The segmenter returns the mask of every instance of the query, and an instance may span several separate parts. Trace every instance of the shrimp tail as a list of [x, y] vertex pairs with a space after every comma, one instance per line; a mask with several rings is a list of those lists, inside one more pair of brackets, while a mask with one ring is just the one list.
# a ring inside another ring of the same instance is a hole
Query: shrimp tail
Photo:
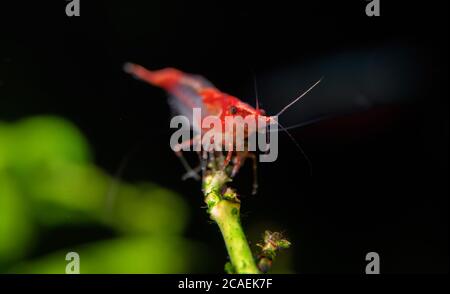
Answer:
[[175, 113], [184, 115], [192, 122], [192, 108], [202, 108], [206, 114], [206, 109], [203, 109], [204, 105], [203, 98], [203, 93], [205, 89], [215, 89], [213, 85], [209, 81], [198, 75], [188, 74], [171, 67], [158, 70], [149, 70], [139, 65], [131, 63], [125, 63], [123, 67], [124, 71], [130, 74], [136, 78], [163, 89], [169, 94], [169, 105], [173, 108]]
[[167, 91], [171, 91], [174, 87], [178, 85], [184, 74], [180, 71], [176, 69], [172, 68], [167, 68], [159, 70], [152, 71], [145, 68], [139, 65], [131, 63], [125, 63], [123, 68], [125, 72], [129, 73], [138, 79], [146, 82], [153, 85], [164, 89]]

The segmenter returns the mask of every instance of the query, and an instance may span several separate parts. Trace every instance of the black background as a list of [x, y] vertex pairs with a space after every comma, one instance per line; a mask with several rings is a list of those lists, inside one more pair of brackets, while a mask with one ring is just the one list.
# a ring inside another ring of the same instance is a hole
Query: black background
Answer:
[[[448, 24], [446, 3], [402, 1], [394, 6], [392, 1], [381, 1], [381, 17], [369, 18], [364, 13], [365, 1], [273, 1], [264, 2], [130, 1], [81, 1], [81, 16], [68, 18], [63, 11], [67, 2], [61, 1], [21, 1], [13, 5], [1, 2], [0, 11], [0, 81], [0, 118], [11, 121], [34, 114], [57, 114], [70, 119], [85, 133], [94, 150], [96, 163], [114, 175], [125, 157], [130, 158], [121, 177], [131, 181], [151, 180], [178, 191], [188, 199], [193, 217], [186, 236], [211, 244], [211, 272], [222, 272], [226, 252], [216, 227], [208, 222], [204, 212], [199, 183], [181, 181], [182, 168], [168, 145], [170, 112], [163, 92], [132, 79], [120, 70], [124, 61], [133, 61], [151, 68], [173, 67], [205, 76], [221, 89], [252, 103], [251, 93], [253, 73], [266, 72], [292, 61], [301, 62], [348, 50], [370, 48], [396, 39], [417, 50], [421, 58], [420, 86], [413, 103], [393, 106], [331, 119], [292, 132], [301, 142], [313, 164], [314, 174], [310, 176], [304, 159], [285, 135], [280, 135], [280, 157], [274, 164], [260, 164], [260, 194], [249, 197], [251, 172], [247, 166], [236, 183], [243, 195], [243, 222], [246, 227], [265, 221], [272, 229], [283, 229], [294, 244], [290, 257], [296, 273], [360, 273], [364, 271], [366, 252], [375, 251], [381, 255], [381, 271], [387, 273], [423, 273], [448, 272]], [[83, 242], [87, 237], [81, 233], [66, 242]], [[389, 120], [378, 121], [379, 113], [388, 114]], [[252, 232], [250, 239], [255, 240], [262, 231]]]

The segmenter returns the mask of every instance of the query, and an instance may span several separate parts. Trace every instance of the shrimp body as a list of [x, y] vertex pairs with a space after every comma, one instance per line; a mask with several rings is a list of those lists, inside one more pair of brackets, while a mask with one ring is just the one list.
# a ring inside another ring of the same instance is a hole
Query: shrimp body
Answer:
[[[145, 68], [139, 65], [127, 63], [124, 68], [126, 72], [130, 73], [136, 78], [163, 89], [169, 94], [169, 103], [176, 112], [187, 117], [193, 126], [193, 116], [192, 112], [193, 108], [200, 108], [202, 111], [202, 119], [207, 116], [214, 116], [220, 119], [222, 126], [222, 132], [225, 132], [225, 118], [239, 116], [244, 118], [250, 115], [260, 116], [265, 118], [268, 122], [270, 117], [265, 117], [262, 109], [256, 109], [248, 104], [243, 102], [238, 98], [223, 92], [216, 88], [212, 83], [200, 76], [185, 73], [173, 68], [168, 68], [152, 71]], [[255, 195], [257, 189], [256, 172], [256, 156], [247, 150], [232, 152], [233, 148], [229, 148], [225, 159], [222, 165], [224, 169], [233, 159], [233, 167], [231, 171], [231, 177], [235, 175], [243, 164], [246, 158], [253, 158], [254, 177], [253, 192]], [[196, 141], [201, 140], [201, 134], [210, 130], [206, 127], [196, 131], [200, 134], [187, 142], [183, 142], [179, 145], [193, 145]], [[197, 174], [190, 167], [182, 156], [181, 152], [177, 151], [176, 152], [187, 170], [187, 175], [197, 178]], [[248, 130], [246, 127], [244, 137], [247, 138], [254, 130]], [[233, 132], [232, 136], [236, 136]], [[225, 144], [224, 140], [221, 144]], [[211, 156], [215, 156], [213, 152]]]
[[[249, 115], [252, 115], [264, 117], [264, 110], [255, 108], [235, 97], [221, 91], [215, 87], [208, 81], [201, 76], [184, 73], [174, 68], [169, 68], [153, 71], [148, 70], [138, 65], [127, 63], [124, 69], [139, 79], [161, 88], [169, 93], [169, 104], [179, 113], [189, 118], [192, 124], [192, 108], [201, 108], [202, 112], [202, 119], [206, 116], [215, 116], [219, 118], [223, 125], [225, 124], [225, 117], [230, 117], [239, 116], [244, 118]], [[245, 132], [245, 137], [249, 136], [249, 132]], [[202, 129], [203, 132], [210, 129]], [[268, 116], [265, 120], [269, 121]]]
[[[223, 92], [216, 88], [212, 83], [200, 76], [185, 73], [173, 68], [168, 68], [152, 71], [145, 68], [139, 65], [128, 63], [124, 65], [124, 70], [139, 79], [161, 88], [169, 93], [169, 103], [176, 112], [188, 118], [192, 126], [194, 126], [194, 132], [198, 133], [194, 138], [179, 144], [180, 149], [175, 151], [188, 171], [188, 175], [198, 179], [197, 173], [189, 167], [181, 153], [182, 146], [190, 146], [202, 141], [202, 134], [212, 129], [202, 127], [202, 120], [207, 116], [213, 116], [220, 119], [222, 127], [220, 131], [221, 133], [222, 142], [209, 142], [223, 145], [228, 144], [224, 139], [228, 136], [233, 138], [231, 145], [235, 143], [236, 133], [234, 128], [226, 134], [227, 129], [226, 124], [227, 122], [226, 117], [238, 117], [245, 118], [252, 114], [257, 120], [257, 125], [261, 118], [268, 125], [275, 123], [284, 130], [290, 137], [305, 157], [311, 167], [309, 160], [306, 155], [298, 144], [285, 128], [281, 126], [276, 118], [297, 102], [316, 86], [320, 83], [320, 79], [304, 92], [283, 108], [274, 118], [265, 115], [265, 111], [257, 107], [255, 108], [248, 104], [243, 102], [238, 98]], [[253, 158], [254, 179], [253, 193], [256, 193], [257, 182], [256, 179], [256, 155], [248, 150], [240, 151], [233, 151], [235, 146], [225, 146], [227, 151], [227, 155], [222, 165], [224, 170], [233, 159], [233, 167], [231, 173], [231, 178], [235, 175], [247, 158]], [[244, 126], [244, 142], [253, 133], [258, 132], [259, 124], [251, 130], [246, 123]], [[200, 108], [202, 113], [201, 122], [193, 122], [193, 108]], [[205, 170], [205, 163], [208, 157], [208, 153], [215, 157], [215, 150], [202, 150], [203, 154], [202, 169]], [[218, 156], [223, 157], [221, 150]], [[199, 129], [195, 130], [195, 126], [200, 126]], [[215, 135], [212, 140], [215, 140]]]

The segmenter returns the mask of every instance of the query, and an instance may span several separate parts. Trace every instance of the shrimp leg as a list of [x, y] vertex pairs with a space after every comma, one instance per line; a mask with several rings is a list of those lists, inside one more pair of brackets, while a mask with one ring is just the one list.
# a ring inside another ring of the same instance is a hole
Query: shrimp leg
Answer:
[[233, 145], [231, 142], [228, 146], [227, 156], [226, 157], [223, 165], [223, 169], [225, 169], [228, 165], [230, 162], [232, 158], [233, 152]]
[[248, 158], [249, 156], [252, 160], [253, 176], [253, 180], [252, 195], [253, 195], [257, 194], [258, 188], [258, 184], [257, 165], [257, 158], [256, 154], [252, 153], [248, 153], [247, 156]]
[[257, 157], [254, 153], [246, 152], [239, 152], [235, 158], [233, 168], [231, 173], [231, 177], [234, 177], [237, 173], [244, 163], [247, 157], [252, 159], [253, 176], [252, 195], [258, 194], [257, 193], [258, 187], [257, 166]]
[[185, 175], [183, 175], [182, 179], [184, 180], [192, 177], [193, 178], [197, 180], [200, 180], [200, 176], [198, 175], [198, 171], [195, 170], [197, 169], [192, 169], [190, 165], [188, 163], [186, 159], [185, 159], [181, 150], [186, 146], [190, 146], [197, 143], [200, 139], [200, 135], [198, 135], [193, 138], [176, 145], [174, 149], [175, 149], [175, 153], [180, 160], [186, 171]]

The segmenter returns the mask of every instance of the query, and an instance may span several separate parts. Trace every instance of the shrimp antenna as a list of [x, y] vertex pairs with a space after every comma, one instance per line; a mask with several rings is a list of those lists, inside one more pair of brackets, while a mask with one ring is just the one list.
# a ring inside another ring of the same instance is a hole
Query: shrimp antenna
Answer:
[[312, 163], [311, 161], [304, 150], [293, 136], [288, 132], [287, 128], [283, 127], [278, 121], [274, 119], [273, 121], [284, 131], [285, 131], [288, 136], [295, 145], [300, 151], [304, 157], [307, 162], [309, 169], [310, 175], [312, 175]]
[[[302, 127], [317, 123], [318, 122], [320, 122], [324, 120], [332, 118], [332, 116], [325, 115], [314, 119], [308, 120], [304, 122], [292, 125], [284, 128], [283, 130], [289, 130], [293, 129], [302, 128]], [[271, 130], [268, 132], [278, 132], [278, 130]]]
[[116, 200], [120, 186], [120, 182], [123, 178], [123, 174], [131, 158], [135, 156], [137, 152], [140, 148], [140, 144], [139, 144], [132, 147], [125, 155], [121, 160], [117, 169], [112, 179], [107, 192], [106, 199], [106, 213], [112, 217], [113, 210]]
[[293, 105], [303, 97], [309, 92], [316, 86], [321, 82], [322, 78], [321, 78], [314, 84], [302, 94], [287, 105], [275, 116], [279, 116], [290, 107]]
[[255, 97], [256, 103], [256, 110], [259, 110], [259, 98], [258, 96], [257, 81], [255, 73], [253, 76], [254, 84]]

